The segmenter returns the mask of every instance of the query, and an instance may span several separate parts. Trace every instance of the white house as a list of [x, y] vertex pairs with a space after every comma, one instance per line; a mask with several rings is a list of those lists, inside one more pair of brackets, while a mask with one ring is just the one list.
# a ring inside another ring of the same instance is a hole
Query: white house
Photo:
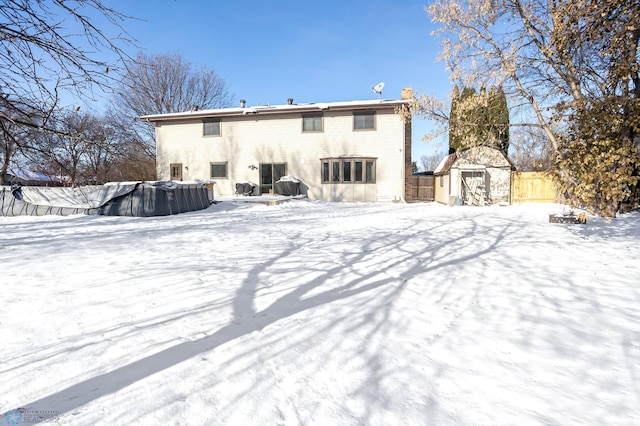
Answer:
[[435, 201], [450, 205], [457, 203], [480, 206], [502, 202], [510, 202], [511, 186], [511, 172], [515, 170], [515, 166], [502, 149], [490, 146], [476, 146], [460, 150], [445, 157], [440, 163], [434, 172], [435, 180], [434, 185]]
[[[228, 196], [236, 193], [236, 184], [247, 182], [255, 185], [254, 195], [279, 192], [278, 182], [287, 177], [298, 185], [300, 192], [310, 198], [329, 201], [367, 201], [378, 202], [408, 200], [411, 196], [411, 122], [397, 112], [406, 106], [409, 100], [377, 100], [295, 104], [291, 98], [284, 105], [248, 106], [242, 100], [240, 107], [143, 116], [141, 119], [153, 123], [156, 129], [157, 172], [159, 180], [214, 180], [216, 195]], [[402, 90], [409, 99], [411, 90]]]

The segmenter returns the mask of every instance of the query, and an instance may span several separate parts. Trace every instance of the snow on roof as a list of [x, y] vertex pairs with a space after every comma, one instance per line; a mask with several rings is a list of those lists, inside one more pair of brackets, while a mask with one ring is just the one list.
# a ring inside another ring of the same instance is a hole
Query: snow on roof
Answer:
[[482, 170], [487, 168], [487, 166], [486, 165], [478, 164], [466, 164], [464, 165], [455, 167], [463, 170]]
[[[454, 153], [448, 155], [441, 160], [438, 166], [434, 172], [434, 174], [439, 175], [445, 174], [449, 172], [458, 156], [458, 154], [454, 152]], [[499, 151], [502, 154], [509, 164], [512, 170], [516, 170], [515, 166], [506, 153], [500, 148], [495, 146], [487, 145], [480, 145], [476, 146], [464, 148], [459, 151], [460, 153], [474, 149], [475, 150], [482, 148], [488, 148]], [[486, 168], [486, 165], [476, 164], [466, 164], [460, 168], [467, 170], [478, 169]]]
[[222, 108], [203, 110], [196, 110], [174, 113], [145, 115], [140, 117], [143, 120], [152, 121], [156, 121], [164, 119], [199, 118], [227, 115], [242, 115], [264, 113], [275, 113], [299, 111], [318, 111], [334, 109], [346, 109], [373, 108], [380, 106], [387, 108], [410, 102], [407, 100], [385, 99], [383, 100], [356, 100], [354, 101], [307, 103], [276, 105], [260, 105], [245, 107]]
[[59, 182], [60, 178], [41, 173], [35, 172], [28, 170], [24, 170], [20, 169], [10, 168], [8, 171], [9, 174], [19, 179], [26, 181], [54, 182]]
[[456, 153], [452, 153], [443, 158], [438, 165], [434, 171], [434, 174], [440, 174], [448, 172], [456, 157]]

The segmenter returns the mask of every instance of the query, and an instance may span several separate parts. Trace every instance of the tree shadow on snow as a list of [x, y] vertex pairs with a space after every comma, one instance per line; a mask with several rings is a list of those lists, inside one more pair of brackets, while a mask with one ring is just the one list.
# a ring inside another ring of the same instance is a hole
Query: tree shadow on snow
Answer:
[[[291, 289], [263, 309], [255, 309], [259, 289], [260, 275], [274, 264], [316, 240], [318, 236], [305, 237], [304, 233], [289, 236], [287, 245], [279, 253], [270, 255], [270, 260], [253, 266], [238, 289], [233, 302], [233, 318], [231, 322], [202, 338], [181, 343], [103, 374], [88, 379], [25, 405], [42, 410], [53, 410], [61, 416], [106, 395], [113, 393], [171, 367], [239, 338], [264, 328], [281, 320], [321, 306], [358, 297], [385, 288], [385, 297], [378, 302], [364, 306], [369, 315], [380, 313], [381, 317], [370, 330], [370, 334], [385, 332], [384, 327], [394, 300], [399, 297], [412, 277], [457, 265], [479, 258], [495, 249], [510, 231], [512, 224], [493, 230], [488, 243], [467, 251], [456, 249], [458, 243], [473, 237], [482, 221], [477, 216], [469, 220], [469, 225], [461, 233], [452, 235], [445, 239], [440, 235], [437, 239], [419, 228], [387, 233], [379, 231], [379, 237], [364, 236], [362, 242], [353, 244], [353, 249], [345, 254], [342, 262], [337, 256], [335, 264], [327, 268], [320, 264], [308, 281]], [[381, 248], [396, 250], [382, 270], [365, 266], [359, 272], [355, 267], [360, 264], [369, 265], [374, 261], [370, 256]], [[380, 365], [373, 355], [367, 386], [376, 388], [382, 379]], [[327, 282], [343, 273], [346, 268], [356, 269], [347, 281], [326, 286]], [[399, 273], [387, 274], [386, 270], [403, 271]], [[446, 293], [446, 288], [441, 288], [442, 295]], [[307, 265], [299, 265], [304, 271]], [[415, 244], [406, 244], [413, 239]]]

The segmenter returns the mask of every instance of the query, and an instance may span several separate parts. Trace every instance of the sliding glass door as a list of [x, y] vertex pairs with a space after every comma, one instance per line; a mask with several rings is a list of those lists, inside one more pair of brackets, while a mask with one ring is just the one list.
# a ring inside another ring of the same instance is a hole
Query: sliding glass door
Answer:
[[274, 192], [275, 182], [279, 180], [282, 177], [286, 175], [286, 163], [260, 163], [260, 185], [262, 194], [269, 194]]

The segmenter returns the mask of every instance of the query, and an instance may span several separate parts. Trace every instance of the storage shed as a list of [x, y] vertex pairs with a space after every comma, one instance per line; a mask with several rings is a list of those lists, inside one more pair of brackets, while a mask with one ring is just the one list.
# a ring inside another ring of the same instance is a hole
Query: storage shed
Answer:
[[510, 203], [511, 185], [511, 173], [517, 169], [502, 149], [492, 146], [476, 146], [463, 149], [449, 155], [442, 160], [434, 172], [435, 180], [435, 200], [441, 203], [451, 205], [468, 205], [481, 206], [503, 202]]

